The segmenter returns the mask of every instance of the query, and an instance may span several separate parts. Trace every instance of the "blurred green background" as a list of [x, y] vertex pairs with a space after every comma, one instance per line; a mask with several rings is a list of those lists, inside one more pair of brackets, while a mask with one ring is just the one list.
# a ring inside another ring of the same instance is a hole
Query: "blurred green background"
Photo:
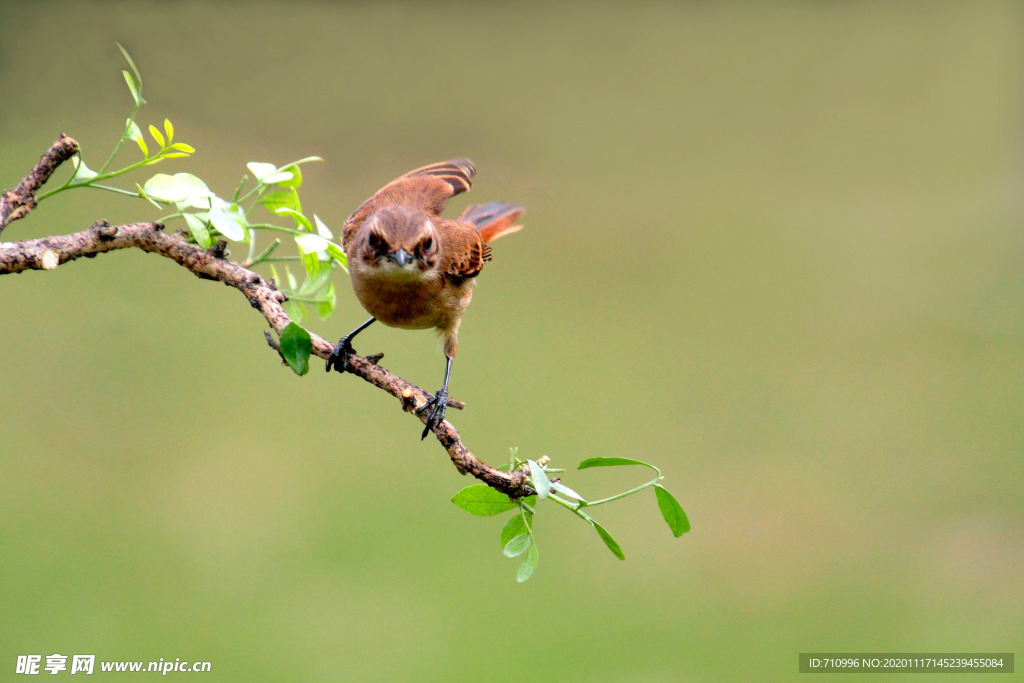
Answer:
[[[628, 555], [616, 561], [593, 532], [559, 508], [539, 510], [539, 571], [525, 586], [514, 583], [515, 563], [500, 556], [498, 519], [470, 517], [448, 501], [467, 481], [392, 399], [353, 378], [313, 371], [301, 380], [281, 367], [263, 340], [264, 323], [236, 291], [195, 278], [166, 259], [128, 251], [0, 280], [0, 482], [0, 678], [8, 679], [18, 654], [93, 653], [101, 660], [211, 660], [210, 680], [769, 680], [795, 677], [801, 651], [1011, 651], [1024, 641], [1024, 158], [1024, 7], [1015, 2], [796, 2], [424, 4], [43, 2], [5, 8], [0, 60], [0, 187], [14, 186], [62, 130], [77, 138], [91, 167], [101, 165], [131, 109], [114, 40], [127, 46], [145, 78], [142, 126], [169, 118], [197, 155], [152, 170], [197, 172], [217, 193], [230, 194], [249, 160], [283, 163], [313, 153], [326, 162], [305, 167], [304, 207], [338, 230], [351, 209], [390, 178], [419, 165], [465, 154], [481, 169], [469, 201], [504, 199], [527, 205], [527, 230], [497, 243], [462, 329], [451, 393], [470, 407], [451, 416], [469, 448], [488, 462], [503, 463], [511, 446], [566, 466], [595, 455], [634, 456], [661, 465], [694, 530], [674, 541], [648, 494], [596, 512]], [[3, 233], [5, 241], [78, 231], [101, 217], [119, 223], [160, 215], [145, 202], [85, 190], [57, 196]], [[442, 380], [443, 358], [432, 334], [377, 327], [359, 337], [360, 352], [386, 351], [385, 366], [431, 390]], [[605, 495], [643, 476], [635, 471], [570, 472], [565, 482], [585, 495]], [[310, 328], [335, 339], [366, 317], [341, 278], [338, 313]]]

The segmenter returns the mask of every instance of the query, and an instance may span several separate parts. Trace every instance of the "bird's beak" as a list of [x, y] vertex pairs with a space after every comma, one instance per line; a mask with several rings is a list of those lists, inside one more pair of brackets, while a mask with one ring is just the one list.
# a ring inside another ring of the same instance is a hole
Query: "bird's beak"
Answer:
[[400, 267], [404, 267], [408, 263], [412, 262], [413, 255], [401, 248], [388, 254], [388, 258], [394, 262]]

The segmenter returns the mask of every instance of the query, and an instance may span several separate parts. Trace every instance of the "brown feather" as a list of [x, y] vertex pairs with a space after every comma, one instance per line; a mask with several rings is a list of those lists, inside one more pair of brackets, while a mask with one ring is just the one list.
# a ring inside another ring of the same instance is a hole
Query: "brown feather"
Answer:
[[351, 214], [344, 225], [342, 238], [344, 250], [349, 251], [349, 244], [363, 221], [384, 207], [399, 205], [415, 208], [433, 217], [439, 216], [449, 199], [472, 188], [471, 178], [476, 172], [475, 166], [469, 159], [455, 159], [422, 167], [409, 172], [387, 184], [366, 201]]

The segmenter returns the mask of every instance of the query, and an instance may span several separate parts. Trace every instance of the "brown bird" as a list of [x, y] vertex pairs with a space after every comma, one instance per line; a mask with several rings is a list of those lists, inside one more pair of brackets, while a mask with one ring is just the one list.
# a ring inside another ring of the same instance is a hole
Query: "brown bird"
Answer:
[[469, 206], [457, 221], [440, 216], [449, 198], [469, 190], [476, 168], [469, 159], [456, 159], [416, 169], [387, 184], [358, 208], [346, 221], [342, 235], [354, 293], [372, 317], [339, 341], [326, 363], [326, 370], [350, 371], [348, 356], [354, 352], [351, 339], [375, 321], [403, 329], [435, 329], [442, 339], [446, 365], [443, 385], [416, 413], [422, 413], [431, 407], [421, 438], [445, 418], [452, 362], [457, 352], [457, 334], [462, 314], [470, 303], [474, 282], [492, 253], [488, 243], [522, 228], [514, 222], [524, 212], [521, 206], [498, 202]]

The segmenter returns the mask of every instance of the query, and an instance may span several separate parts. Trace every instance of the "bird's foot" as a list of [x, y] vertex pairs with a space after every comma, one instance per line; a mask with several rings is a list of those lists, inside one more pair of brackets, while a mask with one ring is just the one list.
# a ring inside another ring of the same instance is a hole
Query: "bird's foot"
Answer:
[[329, 372], [334, 369], [341, 373], [352, 372], [353, 368], [349, 360], [349, 356], [354, 354], [355, 352], [351, 344], [351, 336], [346, 336], [341, 339], [332, 351], [326, 362], [326, 371]]
[[421, 440], [425, 438], [430, 431], [444, 420], [446, 410], [448, 402], [448, 393], [446, 387], [441, 387], [432, 397], [427, 400], [425, 404], [416, 410], [416, 414], [421, 414], [429, 408], [433, 408], [427, 418], [426, 424], [421, 436]]

